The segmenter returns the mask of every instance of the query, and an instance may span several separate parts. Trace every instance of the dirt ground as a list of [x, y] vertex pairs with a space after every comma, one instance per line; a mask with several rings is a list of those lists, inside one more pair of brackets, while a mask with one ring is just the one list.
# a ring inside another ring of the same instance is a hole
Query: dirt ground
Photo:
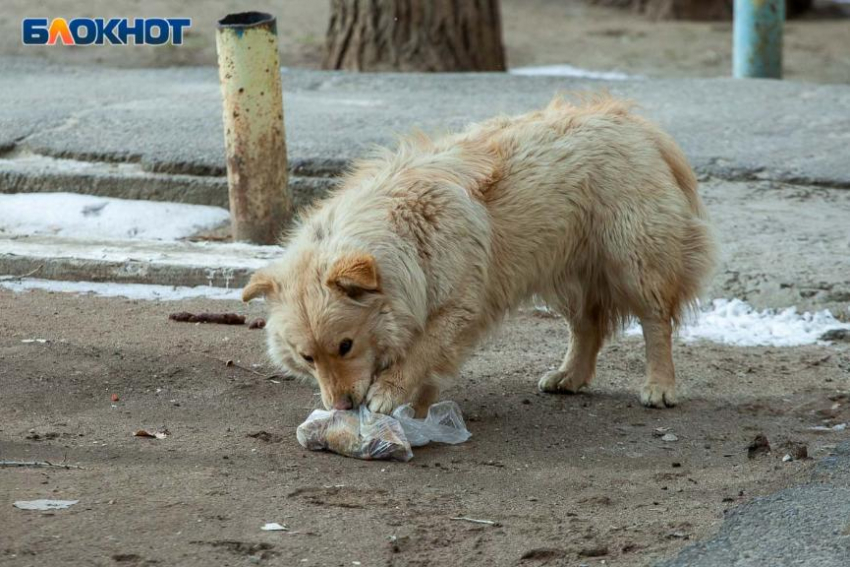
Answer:
[[[125, 67], [212, 65], [216, 62], [214, 35], [215, 20], [229, 13], [250, 9], [267, 11], [277, 16], [283, 66], [316, 68], [320, 65], [329, 11], [329, 0], [257, 0], [249, 6], [234, 0], [144, 0], [40, 0], [36, 11], [31, 0], [4, 0], [0, 22], [0, 55], [26, 55], [66, 63], [101, 64]], [[651, 77], [729, 76], [731, 69], [731, 22], [654, 22], [626, 11], [589, 5], [580, 0], [502, 0], [504, 42], [509, 66], [564, 64], [595, 70], [615, 70]], [[24, 46], [20, 38], [21, 17], [191, 17], [194, 21], [183, 46], [104, 47]], [[785, 29], [785, 74], [788, 79], [834, 83], [850, 83], [850, 58], [846, 57], [850, 39], [850, 22], [847, 17], [850, 6], [842, 9], [823, 0], [820, 8], [805, 19], [789, 21]]]
[[[0, 460], [47, 461], [81, 468], [0, 468], [0, 562], [4, 565], [412, 565], [649, 565], [714, 532], [727, 509], [805, 478], [813, 460], [782, 462], [786, 441], [803, 442], [812, 457], [824, 456], [844, 434], [810, 432], [808, 426], [850, 421], [850, 345], [778, 349], [725, 347], [707, 343], [676, 346], [682, 405], [670, 410], [647, 410], [636, 401], [644, 365], [642, 341], [632, 338], [615, 340], [601, 354], [598, 376], [589, 393], [572, 397], [537, 394], [536, 378], [560, 358], [567, 333], [559, 320], [530, 312], [518, 314], [467, 366], [460, 383], [443, 396], [460, 403], [473, 436], [465, 445], [421, 447], [409, 463], [365, 462], [301, 449], [295, 438], [295, 428], [319, 402], [311, 386], [279, 377], [265, 364], [263, 332], [240, 327], [172, 323], [166, 315], [179, 310], [230, 310], [261, 316], [264, 306], [202, 300], [158, 303], [32, 292], [18, 295], [0, 290]], [[40, 498], [80, 500], [68, 510], [46, 513], [15, 509], [11, 502]], [[749, 460], [746, 446], [759, 433], [765, 433], [774, 448], [772, 453]], [[169, 429], [165, 440], [132, 437], [137, 428]], [[266, 522], [286, 524], [290, 532], [261, 532]], [[460, 516], [490, 520], [499, 525], [481, 525], [451, 519]], [[679, 440], [663, 441], [655, 429], [665, 428]]]

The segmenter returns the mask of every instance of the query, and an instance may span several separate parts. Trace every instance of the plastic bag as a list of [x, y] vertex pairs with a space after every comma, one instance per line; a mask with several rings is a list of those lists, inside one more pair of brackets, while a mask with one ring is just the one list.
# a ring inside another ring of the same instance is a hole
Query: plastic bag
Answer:
[[425, 419], [415, 419], [413, 409], [409, 404], [396, 409], [391, 416], [371, 412], [363, 405], [357, 410], [338, 411], [314, 410], [297, 429], [296, 435], [300, 444], [309, 450], [328, 450], [350, 457], [369, 460], [389, 459], [403, 461], [408, 461], [414, 456], [411, 447], [424, 445], [432, 441], [455, 444], [465, 441], [471, 436], [464, 424], [459, 407], [454, 402], [446, 401], [432, 405]]
[[459, 405], [452, 401], [442, 401], [431, 406], [425, 420], [413, 418], [415, 412], [410, 404], [399, 407], [391, 415], [400, 422], [408, 441], [412, 447], [423, 446], [432, 441], [450, 444], [462, 443], [470, 438], [471, 434], [466, 428]]
[[386, 415], [370, 412], [366, 406], [361, 406], [358, 410], [338, 411], [314, 410], [302, 424], [297, 428], [296, 435], [300, 444], [309, 450], [328, 450], [350, 457], [369, 460], [388, 459], [408, 461], [413, 457], [411, 447], [398, 420]]

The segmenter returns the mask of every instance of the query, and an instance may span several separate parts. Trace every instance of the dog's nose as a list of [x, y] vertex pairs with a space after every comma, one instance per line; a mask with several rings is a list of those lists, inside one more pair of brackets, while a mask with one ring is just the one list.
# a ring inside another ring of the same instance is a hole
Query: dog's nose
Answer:
[[333, 405], [333, 409], [338, 410], [350, 410], [353, 406], [353, 401], [349, 395], [346, 395], [339, 398], [335, 401]]

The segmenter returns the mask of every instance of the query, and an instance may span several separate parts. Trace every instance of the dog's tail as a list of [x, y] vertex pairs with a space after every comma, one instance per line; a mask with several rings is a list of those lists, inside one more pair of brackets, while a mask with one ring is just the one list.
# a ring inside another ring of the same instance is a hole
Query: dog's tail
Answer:
[[697, 308], [697, 299], [714, 272], [717, 264], [717, 252], [715, 236], [709, 221], [707, 212], [698, 192], [698, 180], [686, 157], [673, 138], [651, 123], [646, 122], [655, 143], [662, 158], [667, 165], [678, 187], [684, 195], [694, 217], [685, 230], [680, 244], [683, 255], [683, 270], [680, 276], [680, 288], [673, 309], [673, 318], [676, 325], [680, 324], [683, 318]]
[[698, 182], [695, 174], [687, 158], [672, 137], [661, 130], [653, 124], [647, 123], [662, 158], [669, 168], [678, 186], [685, 196], [693, 213], [699, 218], [706, 219], [707, 213], [698, 193]]

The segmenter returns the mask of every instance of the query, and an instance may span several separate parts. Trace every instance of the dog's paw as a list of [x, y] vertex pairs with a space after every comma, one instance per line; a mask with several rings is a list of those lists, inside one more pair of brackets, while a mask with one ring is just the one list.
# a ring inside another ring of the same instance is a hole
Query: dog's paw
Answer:
[[407, 402], [404, 398], [403, 391], [391, 382], [380, 380], [376, 380], [371, 386], [366, 396], [366, 403], [370, 411], [389, 415], [397, 407]]
[[642, 405], [652, 408], [659, 408], [672, 407], [676, 405], [675, 386], [656, 383], [647, 383], [642, 388], [640, 397]]
[[590, 380], [575, 373], [566, 372], [559, 370], [553, 370], [544, 374], [539, 381], [538, 386], [540, 391], [548, 393], [576, 393], [582, 388], [586, 387]]

